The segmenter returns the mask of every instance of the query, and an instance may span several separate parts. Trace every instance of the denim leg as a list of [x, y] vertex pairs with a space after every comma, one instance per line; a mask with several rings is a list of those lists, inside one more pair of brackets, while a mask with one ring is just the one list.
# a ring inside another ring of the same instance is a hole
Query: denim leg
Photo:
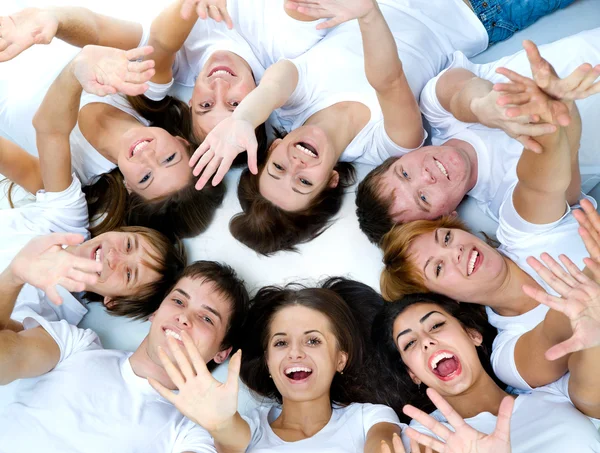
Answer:
[[576, 0], [470, 0], [476, 14], [482, 22], [488, 33], [490, 46], [497, 42], [503, 41], [511, 36], [517, 31], [524, 29], [542, 17], [550, 13], [563, 8], [574, 2]]

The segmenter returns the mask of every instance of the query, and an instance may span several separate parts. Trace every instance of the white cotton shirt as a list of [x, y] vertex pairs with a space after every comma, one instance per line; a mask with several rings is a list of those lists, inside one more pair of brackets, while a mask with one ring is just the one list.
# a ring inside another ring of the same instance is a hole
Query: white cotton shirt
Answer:
[[[496, 236], [501, 244], [498, 251], [506, 256], [527, 273], [546, 291], [552, 295], [559, 296], [526, 262], [527, 257], [532, 256], [538, 258], [545, 251], [558, 260], [559, 254], [565, 254], [582, 270], [585, 266], [583, 259], [589, 255], [578, 232], [579, 224], [573, 216], [570, 207], [566, 204], [566, 212], [560, 219], [550, 224], [540, 225], [529, 223], [518, 214], [514, 206], [512, 195], [514, 191], [514, 186], [507, 191], [509, 195], [500, 210], [500, 221]], [[491, 361], [494, 372], [505, 383], [519, 389], [532, 389], [519, 374], [516, 366], [514, 356], [515, 345], [520, 336], [536, 327], [544, 319], [549, 308], [540, 304], [535, 308], [519, 316], [500, 316], [487, 306], [486, 310], [490, 324], [498, 329], [498, 334], [493, 342]], [[592, 203], [597, 206], [595, 199], [586, 196]]]
[[[57, 232], [79, 233], [89, 240], [87, 202], [81, 190], [81, 182], [73, 175], [72, 183], [67, 189], [61, 192], [47, 192], [43, 190], [37, 192], [35, 201], [19, 208], [3, 210], [0, 216], [0, 229], [2, 233], [0, 243], [0, 271], [5, 269], [21, 249], [32, 239], [39, 236]], [[20, 322], [24, 316], [20, 311], [26, 308], [30, 308], [36, 313], [50, 320], [66, 319], [73, 324], [78, 324], [88, 310], [73, 296], [62, 288], [58, 288], [63, 299], [63, 305], [56, 306], [46, 298], [44, 292], [30, 285], [25, 285], [17, 297], [15, 308], [11, 317]]]
[[[528, 453], [532, 452], [559, 453], [571, 452], [584, 453], [600, 452], [600, 420], [587, 417], [574, 407], [569, 397], [568, 388], [569, 374], [549, 385], [537, 388], [528, 393], [517, 396], [514, 406], [510, 426], [510, 433], [512, 453]], [[489, 434], [493, 432], [498, 418], [487, 411], [465, 420], [468, 425], [483, 433]], [[433, 437], [438, 437], [414, 419], [409, 425], [414, 429]], [[430, 415], [441, 422], [452, 431], [455, 431], [438, 409]]]
[[[375, 90], [370, 85], [365, 74], [362, 38], [357, 21], [350, 21], [335, 28], [321, 41], [306, 53], [292, 61], [298, 71], [298, 85], [289, 100], [276, 113], [282, 124], [288, 131], [300, 127], [315, 113], [340, 102], [360, 102], [370, 109], [370, 120], [349, 145], [339, 160], [378, 165], [388, 157], [401, 155], [412, 150], [397, 146], [385, 132], [382, 113]], [[475, 55], [486, 48], [488, 39], [484, 27], [469, 8], [460, 0], [445, 0], [400, 2], [391, 1], [379, 1], [380, 8], [393, 34], [409, 85], [417, 98], [424, 84], [448, 64], [448, 54], [459, 48], [469, 55]], [[449, 22], [446, 17], [453, 17]]]
[[310, 453], [326, 451], [332, 453], [363, 452], [368, 431], [373, 426], [379, 423], [390, 423], [404, 428], [406, 425], [400, 423], [398, 417], [392, 409], [385, 405], [355, 403], [345, 407], [334, 407], [330, 421], [323, 429], [310, 438], [292, 442], [285, 442], [274, 433], [270, 425], [281, 413], [281, 408], [274, 406], [261, 406], [252, 411], [248, 416], [243, 416], [244, 420], [249, 424], [252, 435], [250, 443], [246, 451], [250, 453], [292, 452], [297, 453], [305, 452]]
[[[466, 123], [459, 121], [443, 108], [438, 99], [435, 90], [437, 82], [445, 71], [427, 83], [421, 94], [420, 106], [424, 116], [431, 126], [432, 144], [438, 146], [451, 139], [458, 139], [470, 143], [476, 151], [478, 162], [478, 176], [476, 184], [467, 194], [476, 199], [480, 208], [497, 222], [500, 208], [505, 200], [509, 189], [517, 181], [516, 168], [523, 149], [521, 144], [498, 129], [491, 129], [480, 124]], [[581, 64], [587, 62], [594, 64], [600, 62], [600, 28], [580, 33], [540, 47], [541, 54], [553, 65], [560, 77], [565, 77]], [[596, 95], [576, 102], [582, 118], [583, 129], [579, 154], [579, 163], [582, 180], [582, 191], [587, 194], [600, 180], [600, 160], [597, 149], [597, 144], [600, 139], [600, 102]], [[507, 81], [503, 76], [495, 72], [498, 67], [505, 67], [531, 78], [531, 70], [525, 52], [523, 51], [488, 64], [472, 64], [462, 52], [454, 52], [449, 68], [465, 68], [481, 78], [497, 83]]]
[[211, 436], [203, 429], [179, 413], [172, 404], [162, 398], [149, 384], [147, 380], [136, 375], [130, 366], [130, 352], [103, 349], [97, 336], [93, 331], [80, 329], [65, 322], [48, 322], [38, 317], [25, 318], [24, 325], [28, 329], [41, 325], [55, 340], [60, 350], [60, 361], [53, 370], [40, 376], [16, 381], [10, 385], [9, 403], [0, 409], [0, 453], [32, 452], [57, 453], [135, 453], [180, 453], [185, 452], [216, 453]]

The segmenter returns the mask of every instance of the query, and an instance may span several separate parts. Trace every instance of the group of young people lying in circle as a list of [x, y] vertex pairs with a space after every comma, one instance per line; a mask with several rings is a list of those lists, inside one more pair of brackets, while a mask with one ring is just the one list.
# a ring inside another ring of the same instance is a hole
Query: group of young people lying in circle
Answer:
[[[82, 48], [30, 109], [11, 101], [12, 90], [1, 88], [0, 131], [16, 140], [0, 139], [0, 173], [36, 196], [31, 204], [1, 212], [0, 225], [14, 240], [0, 251], [0, 380], [9, 402], [0, 409], [0, 451], [131, 451], [216, 452], [271, 451], [457, 452], [600, 451], [600, 400], [600, 213], [588, 193], [600, 180], [600, 159], [591, 133], [600, 118], [600, 28], [540, 46], [526, 40], [523, 52], [480, 66], [467, 60], [507, 34], [507, 20], [515, 30], [572, 1], [544, 6], [472, 1], [324, 0], [262, 1], [176, 0], [148, 26], [100, 15], [82, 8], [30, 8], [0, 19], [0, 61], [16, 59], [32, 45], [48, 43], [55, 37]], [[262, 287], [252, 298], [232, 267], [211, 261], [188, 263], [181, 240], [204, 232], [225, 195], [223, 178], [232, 165], [245, 165], [237, 190], [242, 212], [232, 219], [229, 230], [240, 241], [263, 255], [293, 249], [323, 233], [339, 210], [344, 193], [356, 181], [352, 161], [377, 166], [357, 187], [357, 215], [362, 231], [384, 251], [380, 293], [360, 282], [334, 276], [313, 287], [296, 284]], [[103, 349], [95, 332], [76, 327], [87, 311], [83, 301], [101, 301], [111, 313], [151, 321], [149, 333], [134, 353]], [[484, 212], [499, 222], [497, 239], [475, 237], [455, 213], [465, 195], [474, 197]], [[238, 413], [239, 378], [262, 402], [249, 414]], [[194, 88], [188, 104], [168, 94], [174, 82]], [[219, 383], [209, 371], [229, 359], [227, 381]], [[268, 118], [274, 113], [282, 128], [269, 143]], [[427, 137], [420, 114], [431, 124], [431, 146], [423, 146]], [[19, 121], [32, 126], [33, 139], [14, 126]]]

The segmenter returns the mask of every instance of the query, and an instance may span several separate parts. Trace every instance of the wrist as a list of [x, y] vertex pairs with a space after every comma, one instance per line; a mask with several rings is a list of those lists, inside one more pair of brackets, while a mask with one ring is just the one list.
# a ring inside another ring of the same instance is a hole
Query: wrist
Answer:
[[22, 286], [26, 283], [22, 278], [18, 277], [18, 273], [14, 270], [14, 260], [2, 273], [2, 280], [13, 289], [16, 289]]
[[237, 411], [235, 414], [219, 424], [209, 431], [210, 435], [215, 439], [215, 442], [224, 443], [230, 435], [234, 431], [236, 418], [238, 415]]
[[359, 17], [358, 16], [358, 21], [366, 25], [371, 25], [382, 17], [382, 14], [378, 6], [375, 2], [372, 2], [372, 6], [366, 13]]

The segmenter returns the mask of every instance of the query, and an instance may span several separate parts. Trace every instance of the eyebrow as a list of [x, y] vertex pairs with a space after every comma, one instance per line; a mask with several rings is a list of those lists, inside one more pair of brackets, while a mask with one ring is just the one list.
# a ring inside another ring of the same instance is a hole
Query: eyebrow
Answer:
[[[306, 335], [311, 333], [315, 333], [315, 332], [320, 334], [324, 337], [323, 333], [318, 330], [314, 329], [316, 330], [312, 330], [306, 331], [302, 334]], [[287, 334], [283, 332], [280, 332], [273, 334], [272, 337], [279, 336], [283, 336], [287, 335]]]
[[[434, 310], [433, 310], [422, 317], [418, 322], [422, 324], [425, 321], [432, 315], [436, 313], [442, 315], [442, 313], [438, 311]], [[409, 328], [404, 330], [397, 335], [396, 340], [396, 344], [398, 341], [399, 337], [412, 331], [413, 330]]]
[[[222, 317], [220, 313], [217, 310], [210, 306], [205, 304], [201, 304], [201, 307], [205, 309], [213, 314], [217, 317], [218, 317], [220, 321], [222, 321]], [[178, 292], [188, 299], [191, 299], [190, 295], [186, 292], [183, 290], [179, 288], [175, 288], [174, 292], [175, 291]]]

